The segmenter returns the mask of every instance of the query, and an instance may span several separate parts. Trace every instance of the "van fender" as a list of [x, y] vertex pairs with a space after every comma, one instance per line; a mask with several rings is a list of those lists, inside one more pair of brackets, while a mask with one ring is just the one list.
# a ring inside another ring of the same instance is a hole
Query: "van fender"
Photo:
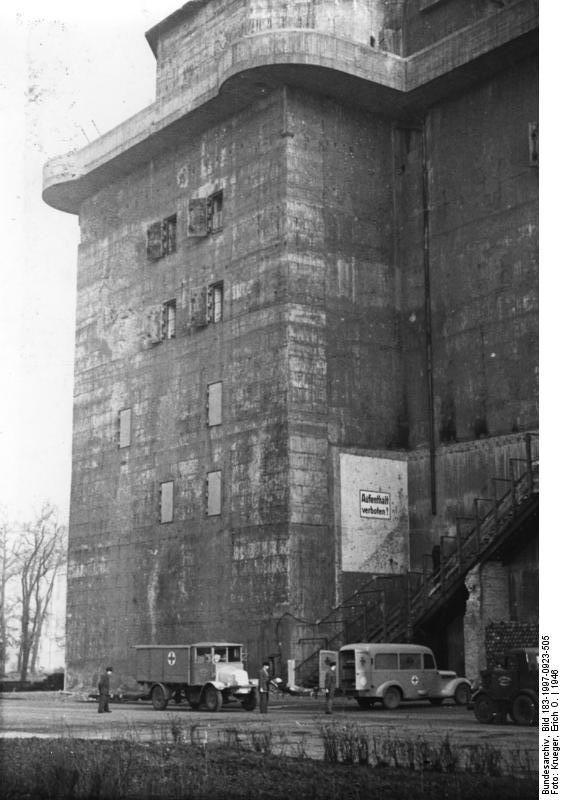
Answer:
[[403, 696], [404, 694], [402, 686], [394, 680], [388, 680], [378, 686], [375, 691], [375, 698], [382, 698], [384, 694], [388, 688], [393, 687], [397, 688]]
[[447, 689], [450, 693], [451, 696], [453, 696], [458, 686], [463, 685], [467, 686], [471, 694], [472, 687], [470, 682], [467, 678], [457, 677], [456, 678], [445, 684]]

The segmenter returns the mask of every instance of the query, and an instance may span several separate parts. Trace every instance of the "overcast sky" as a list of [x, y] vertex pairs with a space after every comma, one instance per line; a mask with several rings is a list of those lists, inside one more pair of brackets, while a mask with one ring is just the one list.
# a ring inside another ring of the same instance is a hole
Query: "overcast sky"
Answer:
[[176, 0], [142, 2], [101, 0], [87, 5], [59, 0], [28, 0], [17, 3], [5, 2], [0, 11], [0, 115], [0, 151], [3, 166], [0, 193], [2, 230], [0, 342], [2, 391], [0, 397], [0, 507], [9, 519], [29, 519], [46, 499], [56, 504], [65, 520], [69, 504], [76, 261], [78, 237], [77, 217], [50, 208], [41, 199], [43, 163], [50, 158], [81, 147], [154, 101], [156, 61], [144, 37], [146, 31], [182, 4]]

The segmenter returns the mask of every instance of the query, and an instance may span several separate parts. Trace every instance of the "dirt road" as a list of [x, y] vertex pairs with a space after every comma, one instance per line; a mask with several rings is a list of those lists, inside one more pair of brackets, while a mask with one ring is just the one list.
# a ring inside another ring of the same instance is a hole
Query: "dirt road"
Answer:
[[470, 749], [487, 747], [501, 753], [507, 763], [520, 764], [523, 769], [538, 769], [538, 728], [522, 728], [511, 724], [486, 726], [478, 723], [469, 709], [446, 703], [438, 708], [420, 703], [403, 705], [394, 711], [378, 708], [362, 712], [351, 699], [335, 698], [333, 716], [325, 716], [323, 698], [296, 698], [285, 695], [273, 696], [268, 715], [245, 711], [237, 704], [227, 705], [218, 713], [190, 709], [186, 704], [170, 704], [165, 711], [155, 711], [150, 704], [141, 702], [111, 703], [111, 715], [97, 713], [97, 703], [62, 693], [12, 693], [0, 695], [0, 737], [44, 737], [113, 738], [132, 736], [143, 741], [168, 741], [178, 735], [195, 742], [248, 742], [258, 746], [266, 738], [273, 751], [323, 759], [325, 730], [328, 726], [347, 727], [367, 734], [378, 742], [397, 741], [416, 741], [437, 746], [447, 738], [451, 745], [467, 753]]

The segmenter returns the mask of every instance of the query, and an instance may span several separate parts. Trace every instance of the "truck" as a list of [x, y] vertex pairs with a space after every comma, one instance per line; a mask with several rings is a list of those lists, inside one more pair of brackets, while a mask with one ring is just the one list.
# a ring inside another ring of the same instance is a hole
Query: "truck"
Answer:
[[473, 708], [476, 719], [483, 724], [498, 722], [504, 723], [509, 716], [515, 724], [529, 726], [537, 724], [539, 691], [538, 680], [538, 649], [531, 647], [520, 647], [506, 650], [501, 664], [481, 671], [479, 684], [473, 696]]
[[373, 708], [376, 703], [380, 703], [387, 709], [396, 709], [402, 701], [427, 700], [434, 706], [440, 706], [447, 697], [459, 705], [467, 705], [471, 696], [471, 683], [467, 678], [459, 676], [454, 671], [437, 669], [435, 658], [431, 649], [425, 646], [408, 643], [380, 643], [362, 642], [344, 645], [339, 651], [320, 650], [319, 686], [324, 689], [325, 672], [333, 662], [336, 666], [337, 686], [342, 695], [355, 698], [361, 709]]
[[237, 700], [249, 712], [257, 705], [257, 679], [250, 680], [242, 660], [242, 645], [238, 643], [222, 642], [198, 642], [193, 644], [159, 645], [135, 645], [135, 676], [143, 691], [143, 698], [150, 699], [155, 710], [164, 710], [171, 699], [178, 704], [185, 699], [194, 710], [202, 706], [213, 712], [219, 711], [224, 704]]

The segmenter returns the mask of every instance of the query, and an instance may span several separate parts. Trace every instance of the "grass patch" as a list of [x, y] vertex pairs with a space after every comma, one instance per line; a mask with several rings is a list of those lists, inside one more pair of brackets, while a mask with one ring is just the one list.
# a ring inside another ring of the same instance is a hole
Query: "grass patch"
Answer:
[[340, 751], [343, 761], [316, 761], [306, 758], [271, 755], [268, 734], [240, 748], [240, 737], [231, 730], [227, 743], [206, 744], [193, 730], [194, 743], [171, 725], [169, 737], [148, 743], [139, 742], [134, 736], [114, 740], [46, 739], [4, 740], [0, 741], [0, 765], [3, 800], [93, 800], [177, 798], [193, 800], [279, 800], [292, 797], [301, 800], [328, 800], [374, 798], [389, 800], [439, 800], [448, 797], [458, 800], [523, 800], [536, 797], [537, 778], [489, 775], [466, 772], [424, 769], [421, 774], [406, 767], [378, 763], [375, 767], [366, 764], [365, 743], [360, 740]]

